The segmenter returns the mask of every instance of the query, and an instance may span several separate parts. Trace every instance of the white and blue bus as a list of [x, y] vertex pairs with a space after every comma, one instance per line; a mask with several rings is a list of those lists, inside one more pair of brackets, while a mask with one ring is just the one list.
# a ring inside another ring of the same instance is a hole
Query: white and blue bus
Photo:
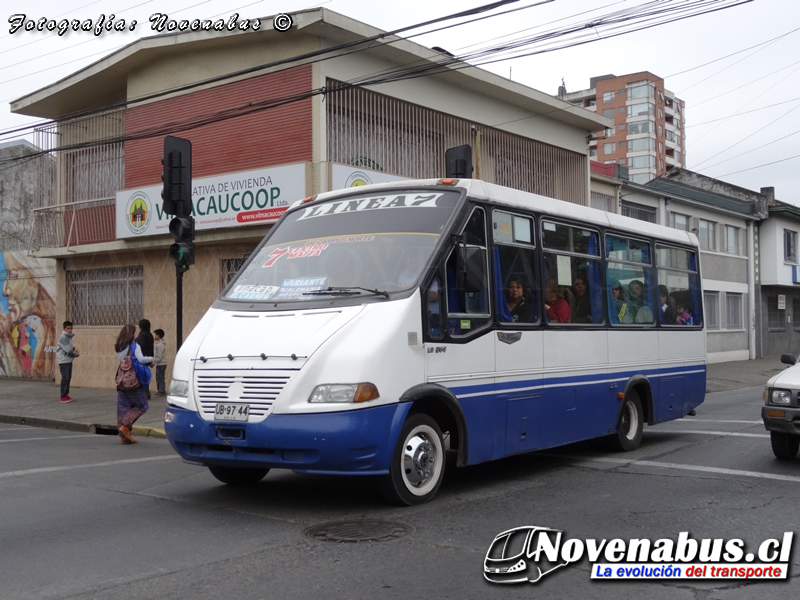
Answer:
[[475, 180], [442, 179], [383, 184], [321, 194], [292, 204], [184, 342], [176, 358], [164, 425], [171, 445], [189, 463], [208, 467], [216, 478], [228, 484], [256, 483], [273, 467], [303, 473], [378, 476], [385, 495], [400, 504], [415, 505], [432, 499], [442, 483], [447, 449], [460, 467], [603, 436], [622, 452], [638, 448], [644, 423], [653, 424], [684, 417], [704, 400], [706, 373], [698, 246], [693, 234]]

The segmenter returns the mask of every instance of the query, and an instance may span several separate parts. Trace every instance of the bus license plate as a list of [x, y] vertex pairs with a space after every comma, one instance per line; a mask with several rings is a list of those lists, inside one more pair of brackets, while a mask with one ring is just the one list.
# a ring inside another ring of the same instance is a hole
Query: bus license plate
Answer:
[[233, 404], [217, 403], [215, 410], [215, 420], [236, 421], [247, 421], [249, 416], [249, 410], [250, 406], [247, 404]]

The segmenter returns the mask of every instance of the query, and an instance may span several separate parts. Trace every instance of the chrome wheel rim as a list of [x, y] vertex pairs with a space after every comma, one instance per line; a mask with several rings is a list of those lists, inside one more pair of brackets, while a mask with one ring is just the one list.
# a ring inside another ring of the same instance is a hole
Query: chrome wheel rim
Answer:
[[633, 401], [627, 399], [622, 419], [622, 426], [625, 436], [628, 440], [632, 440], [635, 438], [638, 427], [639, 416]]
[[407, 489], [414, 495], [424, 495], [436, 486], [442, 467], [442, 448], [438, 434], [428, 426], [418, 426], [411, 431], [405, 441], [401, 458], [403, 479]]

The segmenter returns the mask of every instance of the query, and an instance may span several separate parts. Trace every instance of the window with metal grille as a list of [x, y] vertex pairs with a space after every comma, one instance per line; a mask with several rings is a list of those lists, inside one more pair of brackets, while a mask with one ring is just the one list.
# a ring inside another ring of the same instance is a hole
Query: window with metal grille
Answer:
[[621, 215], [653, 223], [657, 222], [657, 208], [623, 200], [621, 203]]
[[612, 211], [614, 197], [610, 195], [592, 191], [591, 194], [591, 207], [600, 210], [607, 211]]
[[475, 163], [481, 165], [480, 178], [489, 182], [582, 205], [589, 204], [586, 155], [456, 117], [355, 86], [350, 87], [329, 78], [327, 100], [327, 154], [330, 161], [356, 166], [361, 166], [409, 178], [425, 178], [440, 177], [445, 171], [445, 149], [465, 144], [474, 145], [476, 132], [480, 132], [480, 161], [475, 157]]
[[739, 293], [730, 293], [726, 293], [726, 325], [727, 329], [743, 329], [743, 295]]
[[87, 326], [111, 326], [120, 327], [126, 324], [136, 324], [144, 316], [143, 303], [143, 265], [119, 267], [66, 271], [66, 317], [76, 325]]
[[716, 330], [720, 329], [720, 321], [719, 292], [713, 292], [707, 291], [703, 293], [705, 314], [705, 323], [708, 330]]
[[777, 296], [771, 296], [767, 298], [768, 316], [768, 330], [785, 331], [785, 321], [784, 310], [778, 310], [778, 300]]
[[239, 258], [220, 259], [220, 290], [221, 291], [230, 283], [241, 268], [249, 255], [249, 254]]
[[800, 298], [793, 298], [792, 302], [793, 318], [793, 326], [794, 330], [800, 330]]

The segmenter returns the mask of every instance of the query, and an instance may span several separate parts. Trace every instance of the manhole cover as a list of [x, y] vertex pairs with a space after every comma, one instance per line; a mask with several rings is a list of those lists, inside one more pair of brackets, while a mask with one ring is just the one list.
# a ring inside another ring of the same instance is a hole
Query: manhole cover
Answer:
[[346, 543], [355, 543], [369, 541], [387, 541], [401, 537], [414, 530], [409, 526], [401, 523], [376, 520], [356, 520], [325, 523], [309, 528], [304, 532], [306, 536], [319, 541], [324, 541]]

